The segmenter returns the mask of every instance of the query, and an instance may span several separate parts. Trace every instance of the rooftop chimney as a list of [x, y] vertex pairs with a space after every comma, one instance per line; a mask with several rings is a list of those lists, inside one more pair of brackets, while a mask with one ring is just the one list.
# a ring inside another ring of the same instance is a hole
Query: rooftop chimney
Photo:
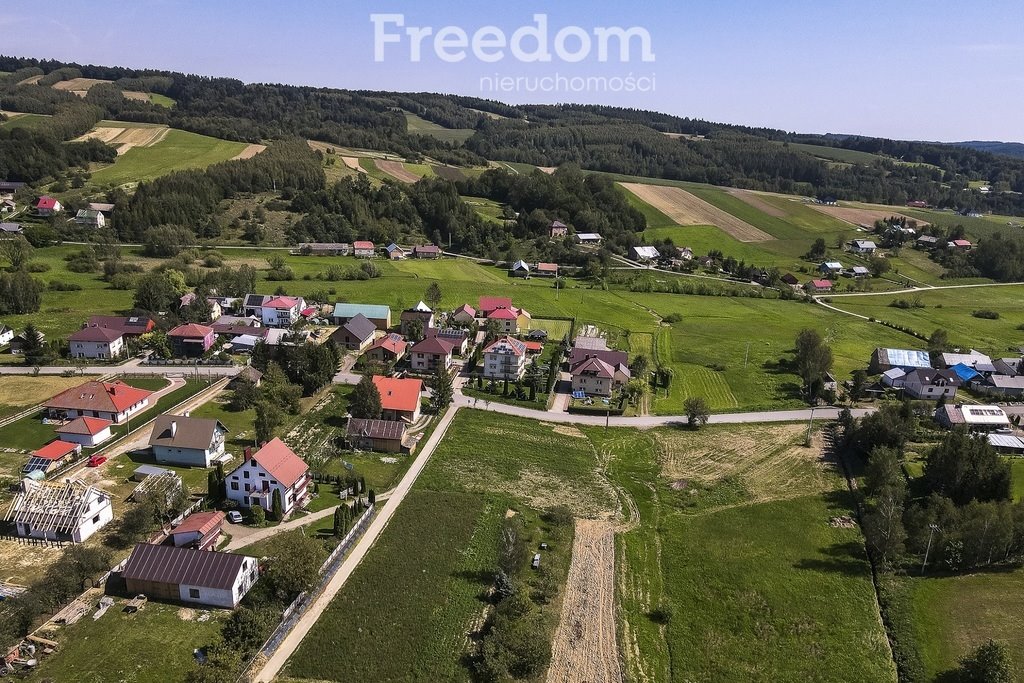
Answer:
[[176, 434], [177, 424], [177, 422], [172, 420], [170, 426], [170, 432], [171, 438], [174, 438]]

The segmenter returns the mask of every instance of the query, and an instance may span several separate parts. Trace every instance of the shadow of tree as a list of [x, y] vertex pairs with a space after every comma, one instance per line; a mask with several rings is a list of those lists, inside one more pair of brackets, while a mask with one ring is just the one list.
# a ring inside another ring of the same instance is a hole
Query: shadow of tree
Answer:
[[798, 569], [804, 569], [839, 573], [851, 577], [864, 575], [868, 570], [868, 565], [865, 550], [859, 542], [850, 541], [843, 543], [838, 543], [821, 550], [824, 557], [814, 558], [806, 558], [797, 562], [793, 566]]

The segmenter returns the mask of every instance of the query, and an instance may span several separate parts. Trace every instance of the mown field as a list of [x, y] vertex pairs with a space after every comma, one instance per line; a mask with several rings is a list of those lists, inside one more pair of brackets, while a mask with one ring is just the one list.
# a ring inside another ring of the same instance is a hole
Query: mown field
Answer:
[[803, 448], [804, 425], [752, 425], [687, 431], [662, 429], [642, 435], [621, 430], [605, 438], [601, 430], [586, 430], [602, 451], [610, 454], [608, 470], [634, 500], [640, 523], [618, 537], [620, 636], [629, 681], [747, 681], [806, 680], [829, 681], [894, 681], [895, 675], [874, 597], [869, 567], [859, 530], [830, 527], [830, 517], [848, 514], [851, 506], [842, 478], [832, 465], [820, 462], [817, 450]]
[[407, 129], [410, 134], [428, 135], [452, 144], [460, 144], [470, 137], [475, 133], [474, 129], [450, 129], [424, 119], [414, 114], [406, 112]]
[[149, 147], [135, 147], [120, 156], [113, 164], [94, 170], [90, 182], [94, 185], [118, 185], [152, 179], [175, 171], [196, 168], [204, 168], [212, 164], [231, 159], [247, 147], [244, 143], [232, 142], [180, 130], [171, 129], [163, 140]]
[[[1024, 285], [1012, 285], [980, 288], [961, 288], [913, 292], [907, 294], [837, 297], [832, 300], [833, 306], [861, 315], [898, 324], [928, 336], [938, 327], [948, 331], [952, 342], [958, 345], [969, 346], [998, 357], [1016, 355], [1016, 349], [1024, 343], [1024, 333], [1020, 328], [1024, 323]], [[999, 319], [976, 318], [972, 313], [984, 310], [999, 313]], [[911, 304], [911, 308], [900, 308], [890, 305], [898, 300]]]
[[[466, 449], [468, 443], [477, 443], [493, 419], [485, 413], [462, 411], [451, 426], [447, 436], [380, 539], [307, 636], [284, 670], [285, 677], [305, 680], [470, 681], [464, 658], [469, 651], [470, 633], [479, 628], [488, 612], [484, 594], [491, 584], [497, 560], [499, 529], [510, 511], [523, 519], [531, 552], [539, 542], [559, 538], [544, 558], [562, 584], [568, 567], [571, 538], [561, 538], [541, 520], [536, 503], [557, 504], [563, 500], [520, 495], [526, 487], [541, 484], [519, 468], [519, 459], [531, 458], [538, 479], [548, 477], [555, 488], [594, 467], [595, 461], [585, 439], [575, 436], [583, 445], [563, 462], [557, 448], [537, 457], [533, 441], [552, 438], [551, 426], [524, 420], [511, 420], [518, 432], [529, 437], [492, 454], [476, 471], [478, 448]], [[545, 610], [544, 625], [552, 633], [558, 616], [557, 606]]]

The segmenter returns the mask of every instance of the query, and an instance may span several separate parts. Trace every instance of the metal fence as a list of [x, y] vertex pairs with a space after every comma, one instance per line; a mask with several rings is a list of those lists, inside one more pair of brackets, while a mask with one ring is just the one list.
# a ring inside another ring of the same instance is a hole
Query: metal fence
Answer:
[[311, 591], [301, 593], [284, 611], [281, 622], [245, 668], [238, 681], [246, 680], [252, 666], [258, 657], [271, 658], [274, 654], [316, 597], [321, 594], [340, 567], [348, 552], [365, 531], [375, 510], [375, 505], [371, 504], [328, 557], [321, 566], [319, 582]]

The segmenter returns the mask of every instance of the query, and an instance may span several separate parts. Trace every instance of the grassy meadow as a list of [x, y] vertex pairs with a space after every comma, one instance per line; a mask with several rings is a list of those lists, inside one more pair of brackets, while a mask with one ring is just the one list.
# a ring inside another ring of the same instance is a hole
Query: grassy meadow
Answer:
[[[119, 185], [153, 179], [174, 171], [206, 167], [212, 164], [231, 159], [247, 147], [245, 143], [233, 142], [171, 128], [164, 139], [149, 147], [134, 147], [118, 157], [113, 164], [99, 167], [92, 171], [91, 185]], [[110, 122], [114, 125], [125, 126], [120, 122]]]
[[407, 131], [412, 134], [428, 135], [444, 142], [455, 144], [460, 144], [470, 137], [475, 133], [475, 129], [450, 129], [435, 123], [426, 120], [412, 113], [405, 112], [407, 124]]

